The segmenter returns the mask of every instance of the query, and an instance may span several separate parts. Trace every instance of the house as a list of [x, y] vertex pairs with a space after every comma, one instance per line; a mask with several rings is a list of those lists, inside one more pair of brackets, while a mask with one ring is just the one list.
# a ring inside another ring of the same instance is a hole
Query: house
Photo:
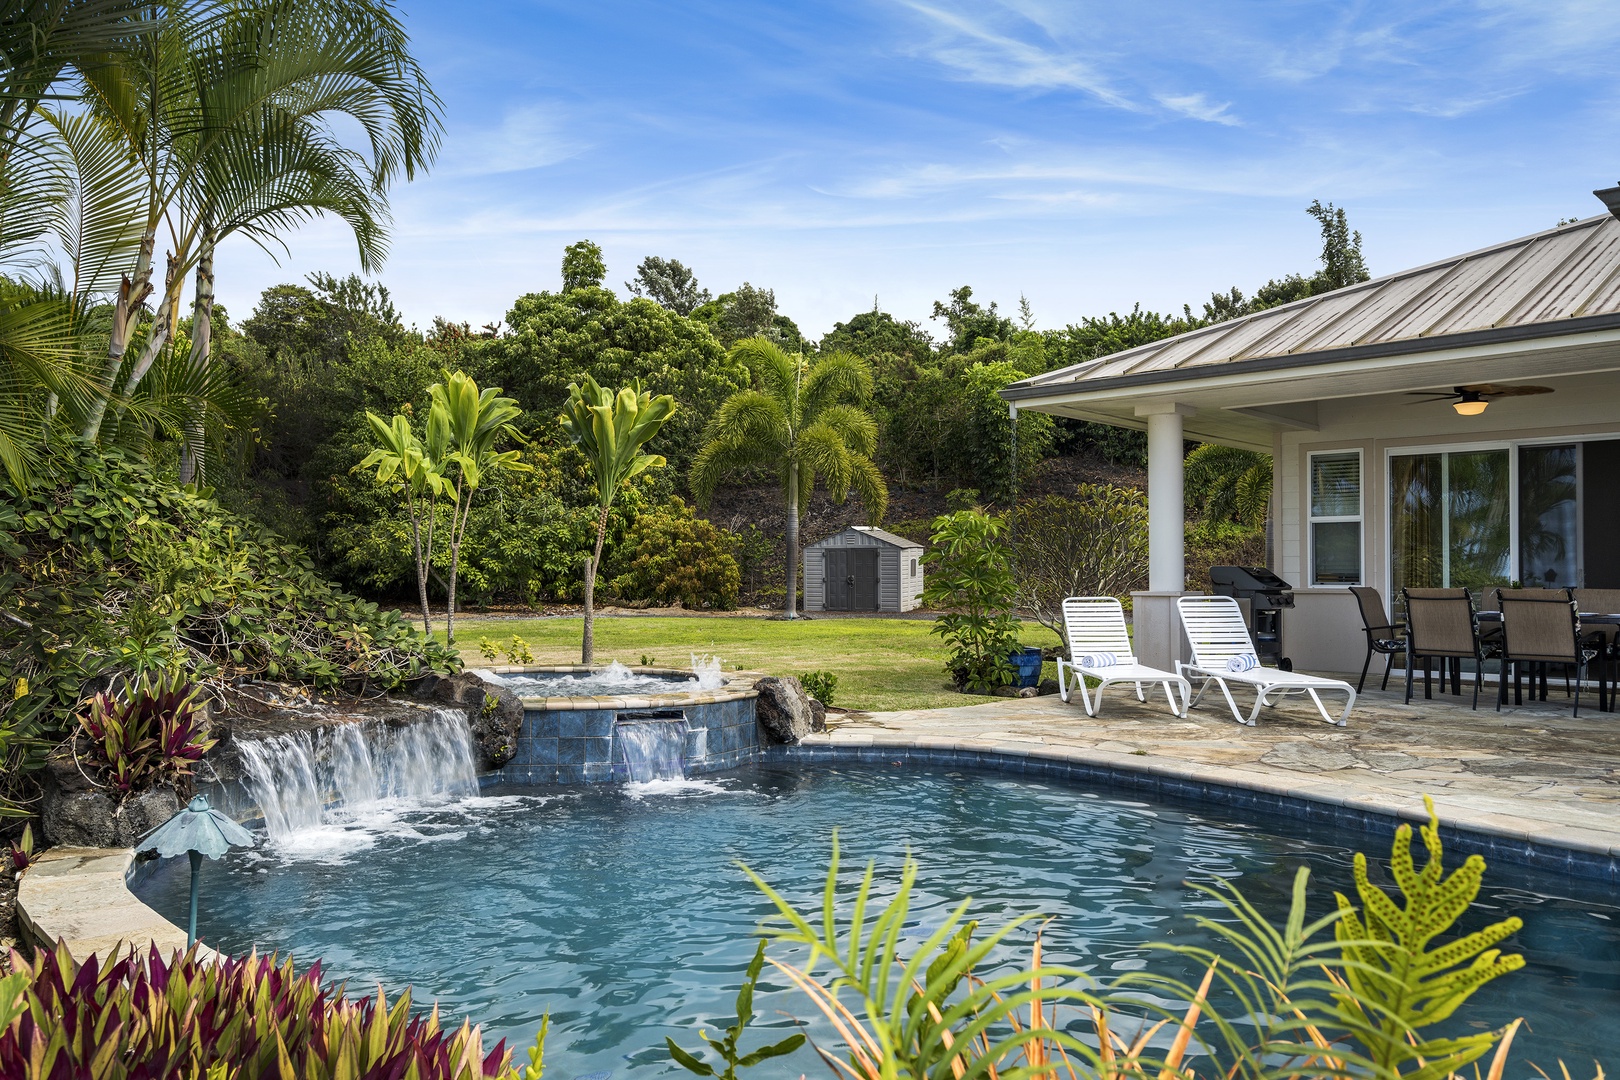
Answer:
[[1476, 593], [1500, 585], [1620, 587], [1620, 219], [1620, 187], [1596, 192], [1612, 212], [1027, 379], [1002, 391], [1010, 407], [1146, 430], [1149, 444], [1150, 588], [1134, 597], [1137, 647], [1145, 662], [1169, 667], [1183, 650], [1173, 600], [1185, 590], [1183, 439], [1263, 450], [1274, 457], [1270, 566], [1295, 587], [1295, 609], [1283, 620], [1283, 650], [1301, 669], [1340, 672], [1359, 668], [1365, 642], [1350, 585], [1375, 585], [1389, 602], [1403, 586], [1471, 587]]
[[872, 526], [851, 526], [804, 548], [804, 605], [806, 611], [909, 611], [917, 607], [923, 584], [922, 545]]

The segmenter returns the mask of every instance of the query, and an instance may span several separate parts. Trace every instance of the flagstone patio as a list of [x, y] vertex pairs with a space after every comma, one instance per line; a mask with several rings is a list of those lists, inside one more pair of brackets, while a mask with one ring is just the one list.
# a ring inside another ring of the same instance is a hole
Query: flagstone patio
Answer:
[[805, 740], [810, 745], [950, 748], [1063, 758], [1287, 795], [1409, 817], [1421, 816], [1423, 794], [1432, 795], [1443, 820], [1459, 828], [1582, 851], [1620, 855], [1620, 714], [1587, 711], [1575, 719], [1559, 688], [1546, 703], [1494, 710], [1494, 696], [1475, 711], [1448, 694], [1404, 705], [1401, 693], [1373, 691], [1369, 685], [1344, 729], [1322, 723], [1308, 702], [1290, 701], [1264, 712], [1256, 728], [1235, 724], [1215, 690], [1183, 721], [1168, 712], [1161, 696], [1141, 705], [1125, 687], [1113, 688], [1099, 718], [1087, 718], [1077, 702], [1065, 704], [1057, 696], [1003, 701], [955, 709], [828, 715], [829, 730]]

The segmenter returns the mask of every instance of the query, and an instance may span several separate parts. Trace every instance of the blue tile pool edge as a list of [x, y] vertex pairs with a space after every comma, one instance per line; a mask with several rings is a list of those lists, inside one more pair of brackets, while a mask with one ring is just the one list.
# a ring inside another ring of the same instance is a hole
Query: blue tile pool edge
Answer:
[[[1134, 768], [1041, 752], [1039, 748], [1018, 752], [976, 748], [814, 743], [788, 746], [772, 745], [763, 751], [762, 760], [800, 763], [911, 764], [979, 770], [1082, 784], [1094, 784], [1212, 807], [1275, 815], [1302, 823], [1332, 826], [1387, 838], [1399, 824], [1425, 822], [1421, 806], [1408, 810], [1353, 807], [1312, 797], [1307, 793], [1286, 794], [1235, 784], [1170, 775], [1147, 766]], [[1441, 834], [1449, 852], [1481, 855], [1489, 862], [1505, 863], [1602, 883], [1620, 890], [1620, 859], [1614, 853], [1574, 848], [1536, 839], [1507, 836], [1473, 827], [1448, 824], [1442, 817]]]

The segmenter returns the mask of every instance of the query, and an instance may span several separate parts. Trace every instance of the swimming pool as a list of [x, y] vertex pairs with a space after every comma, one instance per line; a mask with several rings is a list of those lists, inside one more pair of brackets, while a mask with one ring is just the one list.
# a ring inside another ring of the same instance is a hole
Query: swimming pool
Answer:
[[[997, 773], [918, 766], [806, 765], [767, 762], [692, 783], [508, 789], [440, 806], [378, 803], [318, 845], [238, 856], [207, 869], [199, 931], [216, 948], [290, 951], [358, 987], [414, 985], [417, 994], [523, 1044], [548, 1009], [553, 1017], [547, 1059], [566, 1073], [651, 1077], [669, 1068], [662, 1038], [696, 1046], [698, 1028], [727, 1019], [756, 923], [771, 910], [734, 865], [744, 860], [805, 909], [817, 905], [832, 829], [840, 829], [848, 865], [874, 859], [896, 872], [908, 847], [922, 865], [913, 916], [936, 918], [968, 894], [986, 926], [1034, 909], [1056, 917], [1046, 934], [1048, 961], [1085, 966], [1101, 978], [1143, 968], [1193, 975], [1141, 946], [1150, 940], [1201, 941], [1187, 915], [1218, 913], [1213, 903], [1182, 882], [1230, 879], [1273, 918], [1285, 910], [1295, 866], [1310, 865], [1317, 911], [1327, 911], [1334, 888], [1350, 892], [1349, 855], [1360, 848], [1381, 863], [1390, 835], [1358, 835]], [[1465, 1020], [1490, 1027], [1525, 1014], [1535, 1027], [1515, 1043], [1517, 1061], [1566, 1059], [1577, 1075], [1602, 1048], [1620, 1043], [1620, 906], [1596, 887], [1500, 865], [1489, 871], [1475, 924], [1519, 913], [1528, 925], [1504, 947], [1527, 954], [1528, 967], [1480, 991]], [[767, 979], [757, 1000], [759, 1040], [779, 1038], [790, 1017], [814, 1021], [809, 1002]], [[186, 875], [167, 866], [136, 887], [143, 898], [173, 919], [184, 915]], [[814, 1074], [823, 1067], [805, 1050], [756, 1070], [760, 1079]]]

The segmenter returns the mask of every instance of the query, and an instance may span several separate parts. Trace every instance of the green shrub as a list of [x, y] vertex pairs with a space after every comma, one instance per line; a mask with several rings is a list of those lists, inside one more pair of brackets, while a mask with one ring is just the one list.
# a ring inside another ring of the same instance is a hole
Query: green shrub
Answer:
[[180, 671], [142, 674], [120, 694], [101, 692], [91, 699], [87, 712], [80, 716], [81, 730], [89, 738], [89, 762], [120, 794], [144, 790], [156, 784], [173, 783], [190, 777], [193, 766], [216, 742], [209, 738], [199, 688], [188, 684]]
[[[441, 1027], [437, 1009], [427, 1014], [412, 1010], [409, 990], [391, 1003], [382, 995], [352, 999], [322, 983], [319, 964], [299, 973], [289, 959], [278, 966], [272, 956], [201, 960], [194, 949], [165, 961], [154, 952], [133, 952], [103, 966], [79, 965], [61, 945], [39, 950], [31, 964], [13, 951], [9, 974], [0, 979], [0, 1075], [18, 1080], [48, 1080], [66, 1076], [110, 1080], [166, 1076], [186, 1080], [275, 1077], [350, 1078], [365, 1080], [411, 1076], [423, 1080], [538, 1080], [538, 1068], [517, 1071], [503, 1042], [485, 1054], [480, 1029], [467, 1023], [451, 1030]], [[530, 1060], [539, 1063], [539, 1039]]]
[[697, 516], [679, 497], [671, 496], [660, 506], [643, 511], [632, 524], [624, 541], [609, 560], [612, 593], [626, 601], [678, 602], [687, 608], [728, 610], [736, 606], [741, 576], [733, 551], [734, 540], [730, 533]]
[[833, 671], [819, 670], [800, 674], [799, 679], [807, 693], [826, 706], [832, 706], [839, 678]]
[[525, 665], [533, 663], [533, 656], [528, 642], [519, 635], [513, 634], [505, 650], [508, 663], [514, 665]]
[[88, 684], [179, 667], [216, 681], [259, 676], [310, 683], [324, 689], [392, 689], [430, 672], [456, 670], [456, 655], [414, 630], [400, 615], [346, 594], [318, 575], [304, 553], [196, 492], [165, 481], [116, 450], [63, 447], [48, 461], [46, 475], [25, 493], [0, 481], [0, 611], [0, 685], [16, 690], [0, 704], [0, 771], [12, 781], [70, 729]]
[[1018, 623], [1012, 612], [1014, 587], [1001, 520], [977, 510], [961, 510], [935, 519], [930, 551], [923, 557], [928, 569], [922, 602], [943, 610], [936, 618], [932, 632], [941, 635], [949, 650], [946, 668], [958, 689], [986, 693], [1014, 681], [1009, 655], [1018, 645]]
[[499, 659], [499, 647], [496, 642], [486, 636], [480, 636], [477, 643], [479, 651], [486, 661], [493, 663]]

